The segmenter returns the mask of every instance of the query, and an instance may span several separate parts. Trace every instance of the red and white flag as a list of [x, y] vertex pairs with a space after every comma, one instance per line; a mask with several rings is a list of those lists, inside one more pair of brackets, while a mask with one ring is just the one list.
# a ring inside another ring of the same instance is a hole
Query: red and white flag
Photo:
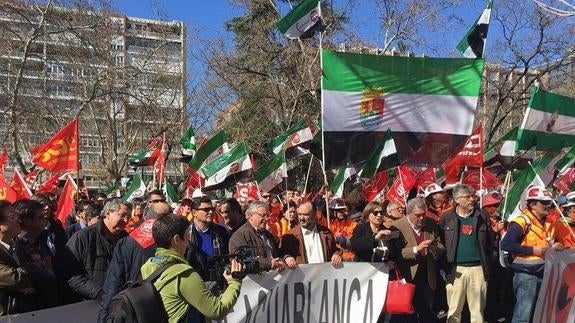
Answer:
[[236, 186], [236, 193], [235, 191], [234, 198], [239, 201], [237, 202], [243, 203], [249, 199], [258, 200], [260, 199], [259, 190], [257, 183], [258, 182], [252, 181], [254, 182], [241, 183], [237, 183]]
[[399, 203], [405, 208], [407, 198], [410, 190], [413, 188], [416, 183], [416, 179], [415, 176], [409, 167], [405, 166], [399, 166], [397, 169], [397, 176], [393, 184], [389, 190], [386, 195], [390, 201], [395, 201]]
[[363, 194], [365, 198], [369, 201], [373, 201], [378, 199], [383, 196], [385, 196], [387, 186], [389, 182], [389, 176], [387, 171], [382, 171], [375, 174], [375, 176], [365, 183], [363, 187]]
[[20, 172], [15, 167], [13, 170], [13, 176], [12, 181], [10, 185], [14, 190], [17, 194], [17, 199], [29, 199], [32, 195], [32, 194], [29, 188]]
[[574, 182], [575, 184], [575, 168], [568, 168], [564, 173], [559, 175], [559, 178], [552, 184], [557, 188], [562, 191], [561, 192], [565, 194], [571, 191], [570, 187]]

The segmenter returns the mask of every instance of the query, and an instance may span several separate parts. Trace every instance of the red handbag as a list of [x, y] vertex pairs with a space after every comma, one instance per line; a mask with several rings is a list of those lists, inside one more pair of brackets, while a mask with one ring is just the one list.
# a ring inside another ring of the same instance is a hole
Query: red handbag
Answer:
[[415, 285], [407, 282], [402, 278], [396, 265], [395, 267], [396, 275], [397, 279], [388, 281], [388, 284], [385, 302], [383, 307], [382, 312], [389, 314], [413, 314], [414, 310], [412, 302], [415, 291]]

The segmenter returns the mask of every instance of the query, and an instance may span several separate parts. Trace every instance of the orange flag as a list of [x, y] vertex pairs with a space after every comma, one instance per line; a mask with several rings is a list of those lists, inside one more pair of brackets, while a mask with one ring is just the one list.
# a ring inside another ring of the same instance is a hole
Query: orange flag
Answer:
[[17, 199], [26, 199], [31, 198], [32, 194], [30, 190], [23, 177], [17, 169], [18, 168], [14, 168], [13, 171], [13, 176], [12, 181], [10, 185], [17, 194]]
[[74, 120], [65, 126], [45, 144], [30, 149], [32, 156], [32, 162], [37, 165], [47, 170], [53, 171], [78, 170], [78, 139], [79, 134], [78, 129], [78, 120], [76, 117]]
[[0, 200], [6, 200], [12, 203], [14, 203], [18, 198], [17, 194], [5, 181], [3, 177], [0, 177]]
[[68, 175], [57, 204], [56, 218], [60, 220], [64, 224], [67, 217], [70, 213], [75, 204], [75, 200], [77, 192], [78, 192], [78, 188], [72, 177]]

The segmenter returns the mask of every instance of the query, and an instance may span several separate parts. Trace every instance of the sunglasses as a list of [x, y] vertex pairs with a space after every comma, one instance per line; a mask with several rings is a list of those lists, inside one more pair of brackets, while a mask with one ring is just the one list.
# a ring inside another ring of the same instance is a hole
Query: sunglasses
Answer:
[[163, 199], [159, 199], [155, 200], [151, 200], [150, 202], [152, 203], [156, 203], [165, 202], [165, 200]]
[[213, 212], [214, 210], [214, 208], [212, 207], [207, 207], [203, 208], [198, 208], [195, 210], [200, 210], [206, 212], [206, 213]]
[[376, 216], [380, 216], [385, 215], [385, 212], [382, 210], [378, 210], [376, 211], [372, 211], [372, 213]]
[[552, 203], [552, 201], [538, 201], [539, 203], [545, 206], [550, 206]]

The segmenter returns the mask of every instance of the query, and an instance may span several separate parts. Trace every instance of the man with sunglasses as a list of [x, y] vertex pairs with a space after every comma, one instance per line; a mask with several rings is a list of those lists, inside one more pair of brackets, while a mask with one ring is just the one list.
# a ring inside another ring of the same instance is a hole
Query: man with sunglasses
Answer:
[[530, 322], [533, 316], [537, 299], [543, 276], [545, 264], [545, 253], [550, 246], [559, 251], [563, 248], [559, 242], [555, 242], [555, 231], [552, 223], [547, 217], [552, 207], [552, 196], [546, 188], [541, 186], [530, 186], [525, 193], [526, 206], [520, 215], [516, 217], [509, 223], [507, 232], [501, 242], [501, 249], [516, 256], [511, 266], [514, 272], [513, 285], [517, 300], [513, 315], [513, 322]]
[[222, 273], [212, 269], [208, 261], [209, 257], [226, 254], [228, 254], [229, 235], [227, 230], [224, 227], [214, 223], [213, 218], [215, 214], [215, 209], [210, 198], [206, 196], [193, 198], [191, 207], [192, 211], [193, 220], [190, 226], [190, 233], [188, 246], [186, 257], [191, 266], [198, 272], [204, 281], [218, 281]]

